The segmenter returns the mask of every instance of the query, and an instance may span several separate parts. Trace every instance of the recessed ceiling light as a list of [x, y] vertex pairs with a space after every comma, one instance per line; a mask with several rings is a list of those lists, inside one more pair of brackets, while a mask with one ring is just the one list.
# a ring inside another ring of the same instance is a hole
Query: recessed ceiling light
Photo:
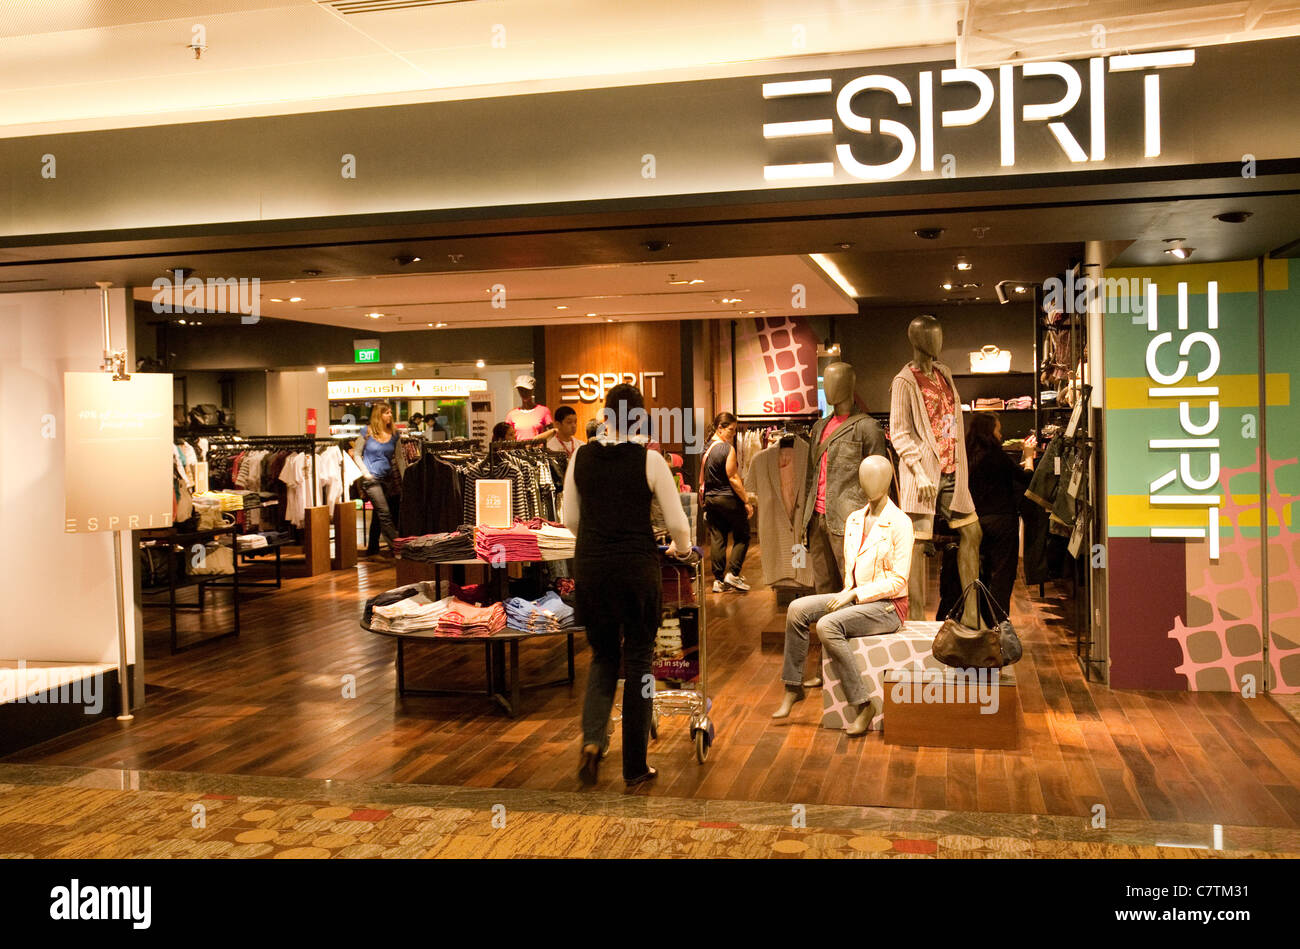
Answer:
[[476, 360], [476, 367], [481, 369], [485, 367], [485, 363], [483, 359]]
[[303, 298], [296, 296], [289, 298], [289, 302], [295, 303], [303, 301]]
[[177, 322], [181, 325], [186, 325], [187, 321], [183, 319], [181, 319]]
[[590, 312], [586, 314], [586, 316], [591, 317], [595, 317], [599, 314], [592, 312]]
[[434, 327], [434, 323], [427, 323], [427, 327], [432, 328]]
[[1180, 247], [1166, 249], [1165, 253], [1169, 254], [1177, 259], [1182, 260], [1188, 259], [1194, 251], [1194, 248]]
[[379, 312], [370, 312], [366, 314], [369, 318], [374, 319], [378, 319], [384, 315], [383, 313]]
[[394, 370], [400, 371], [404, 370], [404, 364], [400, 362], [394, 364]]
[[281, 298], [270, 298], [270, 302], [280, 303], [285, 301]]
[[303, 274], [308, 276], [315, 277], [320, 276], [322, 272], [320, 270], [312, 269], [306, 269], [302, 271]]
[[605, 322], [610, 323], [618, 322], [613, 318], [605, 318]]
[[926, 240], [933, 240], [937, 239], [944, 233], [944, 229], [939, 227], [931, 227], [927, 228], [922, 228], [912, 231], [916, 237]]
[[960, 271], [970, 271], [972, 268], [972, 264], [964, 257], [958, 257], [954, 266], [954, 269]]
[[945, 281], [941, 286], [943, 290], [947, 291], [951, 291], [954, 285], [949, 281]]
[[837, 242], [837, 247], [842, 250], [848, 250], [854, 246], [854, 242], [847, 241]]
[[326, 372], [326, 368], [323, 366], [319, 366], [315, 368], [318, 373], [323, 374]]
[[1018, 285], [1014, 287], [1014, 292], [1021, 294], [1027, 292], [1027, 288], [1022, 285]]
[[435, 325], [435, 328], [443, 328], [449, 325], [445, 322], [440, 322], [430, 325]]
[[1229, 211], [1223, 213], [1214, 215], [1215, 220], [1225, 223], [1238, 224], [1243, 223], [1251, 216], [1253, 212], [1247, 211]]
[[569, 308], [565, 305], [556, 305], [555, 308], [557, 310], [565, 310]]

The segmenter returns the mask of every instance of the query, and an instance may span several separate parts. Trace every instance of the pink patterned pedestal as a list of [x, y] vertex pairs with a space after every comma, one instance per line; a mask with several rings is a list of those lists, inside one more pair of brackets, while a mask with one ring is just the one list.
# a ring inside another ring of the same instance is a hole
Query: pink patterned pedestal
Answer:
[[[864, 679], [873, 707], [873, 717], [869, 729], [878, 731], [883, 729], [883, 675], [885, 671], [903, 666], [946, 669], [931, 654], [932, 643], [942, 624], [937, 621], [908, 621], [895, 633], [857, 638], [850, 641], [858, 668]], [[822, 666], [823, 728], [846, 729], [852, 720], [844, 690], [829, 661], [823, 656]]]

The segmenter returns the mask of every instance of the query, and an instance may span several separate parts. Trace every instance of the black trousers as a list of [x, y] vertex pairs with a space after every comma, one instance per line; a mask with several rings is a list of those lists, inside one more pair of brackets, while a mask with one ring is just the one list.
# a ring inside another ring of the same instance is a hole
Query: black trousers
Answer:
[[[1002, 610], [1009, 614], [1012, 591], [1016, 576], [1019, 557], [1019, 517], [1015, 515], [983, 515], [979, 520], [983, 536], [980, 547], [980, 578], [991, 592], [995, 601]], [[992, 617], [986, 616], [986, 621], [992, 622]]]
[[622, 761], [624, 778], [629, 780], [643, 776], [648, 770], [647, 754], [655, 683], [652, 671], [652, 659], [660, 618], [662, 571], [655, 559], [610, 557], [599, 561], [575, 560], [575, 589], [577, 620], [585, 625], [592, 656], [584, 701], [582, 723], [584, 744], [604, 745], [621, 663], [625, 680], [622, 708]]
[[[747, 510], [737, 497], [731, 495], [705, 499], [705, 515], [709, 530], [712, 571], [716, 580], [721, 581], [727, 572], [739, 576], [746, 556], [750, 538], [750, 526]], [[728, 538], [732, 544], [729, 558], [727, 547]]]
[[808, 542], [810, 561], [814, 574], [815, 588], [818, 594], [837, 593], [843, 589], [843, 536], [834, 534], [829, 531], [824, 515], [813, 513], [808, 529]]

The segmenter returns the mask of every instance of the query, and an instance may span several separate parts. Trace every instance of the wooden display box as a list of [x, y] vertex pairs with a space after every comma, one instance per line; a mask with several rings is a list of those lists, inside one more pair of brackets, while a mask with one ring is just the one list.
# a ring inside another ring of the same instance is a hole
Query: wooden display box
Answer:
[[884, 721], [884, 740], [888, 744], [977, 749], [1013, 749], [1019, 747], [1020, 727], [1020, 710], [1014, 673], [1008, 670], [961, 670], [946, 668], [906, 668], [889, 670], [883, 675]]

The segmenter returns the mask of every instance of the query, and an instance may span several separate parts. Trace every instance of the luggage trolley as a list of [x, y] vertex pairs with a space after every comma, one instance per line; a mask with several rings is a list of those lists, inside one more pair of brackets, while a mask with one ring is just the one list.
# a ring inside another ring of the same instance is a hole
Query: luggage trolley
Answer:
[[[716, 734], [711, 715], [712, 700], [708, 696], [706, 611], [703, 561], [695, 550], [689, 559], [677, 561], [667, 558], [663, 560], [665, 599], [652, 667], [656, 680], [674, 683], [676, 687], [657, 690], [653, 700], [650, 733], [652, 739], [658, 739], [661, 717], [686, 716], [697, 762], [704, 764]], [[621, 704], [611, 717], [609, 729], [612, 736], [615, 723], [621, 720]], [[667, 578], [669, 570], [677, 574], [676, 586]]]

